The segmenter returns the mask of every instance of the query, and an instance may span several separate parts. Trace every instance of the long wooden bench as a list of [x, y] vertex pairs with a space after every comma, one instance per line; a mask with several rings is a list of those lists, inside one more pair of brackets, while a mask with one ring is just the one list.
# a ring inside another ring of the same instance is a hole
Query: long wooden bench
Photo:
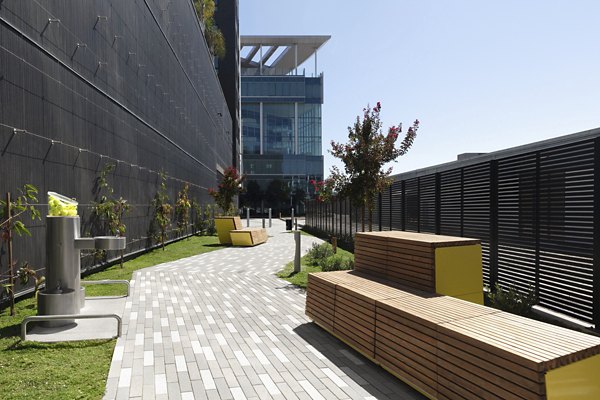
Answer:
[[254, 246], [266, 242], [268, 238], [267, 232], [264, 228], [248, 227], [249, 228], [244, 228], [230, 231], [230, 235], [233, 246]]
[[[507, 313], [472, 302], [409, 286], [411, 280], [397, 278], [404, 275], [393, 270], [403, 268], [402, 263], [365, 264], [357, 256], [355, 271], [341, 271], [309, 274], [306, 314], [325, 329], [430, 398], [451, 399], [600, 399], [600, 338]], [[357, 234], [357, 244], [362, 234]]]

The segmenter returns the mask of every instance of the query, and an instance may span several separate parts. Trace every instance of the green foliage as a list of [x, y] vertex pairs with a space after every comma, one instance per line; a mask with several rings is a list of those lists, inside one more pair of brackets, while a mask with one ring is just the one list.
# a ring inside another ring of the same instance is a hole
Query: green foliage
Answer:
[[320, 244], [317, 243], [313, 243], [306, 256], [308, 261], [311, 265], [320, 265], [321, 261], [322, 261], [334, 255], [333, 248], [329, 243], [325, 242]]
[[538, 299], [536, 295], [534, 287], [531, 285], [525, 290], [519, 290], [516, 286], [512, 285], [504, 288], [497, 284], [496, 283], [495, 290], [488, 290], [487, 296], [490, 306], [508, 312], [524, 316], [529, 316], [534, 305], [538, 303]]
[[185, 183], [183, 188], [179, 193], [175, 204], [175, 208], [177, 225], [177, 230], [180, 235], [187, 231], [190, 219], [190, 215], [191, 203], [188, 196], [189, 190], [189, 184]]
[[40, 285], [45, 282], [45, 277], [38, 275], [36, 270], [32, 269], [26, 261], [22, 266], [17, 272], [17, 277], [18, 275], [21, 285], [27, 285], [32, 278], [35, 283], [34, 291], [36, 300]]
[[194, 0], [194, 6], [197, 16], [204, 26], [204, 33], [209, 49], [213, 55], [221, 59], [225, 57], [226, 51], [224, 36], [216, 24], [214, 18], [214, 14], [216, 9], [214, 0]]
[[41, 219], [40, 213], [35, 206], [38, 200], [37, 198], [38, 190], [34, 185], [29, 184], [25, 184], [22, 189], [19, 189], [19, 196], [11, 200], [11, 220], [9, 221], [5, 219], [7, 204], [4, 199], [0, 199], [0, 222], [2, 240], [7, 240], [8, 232], [10, 230], [20, 236], [26, 235], [31, 236], [30, 232], [25, 225], [20, 219], [21, 215], [29, 211], [32, 221]]
[[203, 217], [203, 232], [207, 235], [212, 236], [216, 234], [216, 228], [214, 218], [215, 207], [209, 204], [205, 206]]
[[123, 221], [125, 214], [129, 212], [130, 206], [127, 201], [120, 196], [117, 200], [113, 196], [114, 190], [110, 185], [108, 181], [108, 175], [114, 171], [115, 165], [111, 163], [106, 163], [97, 179], [97, 196], [100, 200], [92, 203], [92, 210], [94, 214], [98, 219], [100, 223], [100, 229], [104, 234], [108, 234], [119, 236], [123, 236], [126, 231], [126, 226]]
[[268, 206], [278, 211], [283, 204], [289, 206], [289, 200], [290, 192], [289, 188], [283, 180], [275, 179], [270, 181], [265, 194], [266, 201]]
[[38, 191], [36, 187], [30, 184], [25, 184], [19, 191], [19, 195], [15, 198], [11, 198], [8, 204], [6, 200], [0, 199], [0, 281], [3, 293], [7, 294], [11, 304], [10, 311], [11, 315], [14, 315], [14, 306], [15, 284], [14, 267], [15, 262], [9, 258], [8, 262], [7, 275], [2, 274], [1, 261], [1, 257], [4, 252], [4, 245], [11, 246], [14, 232], [19, 236], [25, 235], [30, 236], [32, 235], [21, 219], [29, 211], [32, 221], [40, 219], [40, 212], [35, 206], [38, 200], [37, 197]]
[[169, 202], [169, 197], [167, 192], [166, 179], [167, 181], [166, 174], [161, 170], [160, 175], [161, 184], [160, 182], [159, 188], [152, 202], [154, 209], [154, 215], [153, 220], [158, 226], [160, 231], [155, 237], [156, 241], [161, 243], [163, 251], [164, 250], [167, 237], [168, 230], [171, 224], [172, 205]]
[[349, 197], [355, 206], [369, 210], [369, 226], [372, 227], [372, 213], [378, 193], [391, 185], [390, 175], [392, 171], [391, 167], [386, 170], [383, 169], [384, 165], [407, 153], [415, 138], [420, 123], [417, 119], [408, 130], [400, 146], [396, 148], [396, 142], [402, 130], [402, 125], [389, 127], [387, 135], [383, 135], [380, 117], [381, 104], [378, 102], [374, 108], [366, 107], [363, 111], [363, 118], [357, 117], [354, 125], [348, 128], [348, 143], [344, 144], [331, 141], [332, 148], [330, 152], [333, 156], [341, 160], [344, 166], [344, 171], [340, 171], [337, 167], [333, 167], [330, 174], [331, 181], [330, 185], [334, 191], [345, 197]]
[[225, 169], [217, 190], [210, 188], [208, 193], [214, 198], [215, 202], [221, 209], [224, 215], [236, 215], [235, 208], [233, 204], [233, 197], [243, 192], [242, 183], [246, 176], [240, 176], [236, 168], [232, 166]]
[[331, 256], [324, 259], [320, 260], [319, 265], [323, 272], [335, 271], [344, 270], [350, 270], [354, 268], [354, 262], [353, 258], [340, 254], [335, 254]]
[[[312, 265], [312, 260], [309, 259], [308, 255], [306, 255], [301, 258], [301, 272], [294, 272], [294, 263], [292, 262], [288, 263], [282, 270], [277, 273], [277, 276], [301, 288], [307, 288], [308, 274], [312, 272], [322, 272], [321, 267], [317, 265]], [[338, 247], [338, 255], [349, 259], [353, 260], [353, 254]], [[351, 265], [353, 265], [353, 261], [352, 261]]]

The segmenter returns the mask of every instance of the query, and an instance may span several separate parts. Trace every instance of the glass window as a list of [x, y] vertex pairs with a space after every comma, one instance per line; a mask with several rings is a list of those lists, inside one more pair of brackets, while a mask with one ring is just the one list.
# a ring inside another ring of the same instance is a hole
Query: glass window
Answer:
[[265, 103], [263, 106], [263, 117], [264, 137], [263, 150], [264, 154], [278, 154], [285, 155], [294, 153], [294, 121], [295, 115], [294, 104], [289, 103], [279, 104], [273, 104]]
[[298, 153], [305, 155], [322, 155], [322, 145], [321, 138], [322, 134], [321, 125], [321, 104], [298, 104]]
[[241, 105], [242, 123], [242, 131], [243, 153], [246, 154], [260, 154], [260, 105], [253, 103], [245, 103]]

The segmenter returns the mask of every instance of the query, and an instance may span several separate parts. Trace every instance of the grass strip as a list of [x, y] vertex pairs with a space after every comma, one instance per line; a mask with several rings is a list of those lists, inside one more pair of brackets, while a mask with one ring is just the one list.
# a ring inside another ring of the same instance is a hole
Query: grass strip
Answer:
[[[47, 343], [21, 342], [19, 335], [21, 322], [26, 316], [37, 315], [35, 299], [31, 298], [17, 302], [14, 317], [8, 316], [8, 308], [0, 313], [0, 399], [6, 400], [45, 399], [102, 399], [116, 340], [92, 340], [73, 342]], [[142, 255], [125, 263], [123, 268], [117, 265], [98, 273], [88, 276], [87, 280], [118, 279], [130, 279], [134, 271], [151, 266], [223, 248], [216, 237], [199, 237], [195, 236], [166, 246], [165, 251], [158, 249]], [[85, 290], [90, 295], [102, 296], [107, 295], [120, 295], [125, 293], [123, 286], [101, 285], [103, 286], [90, 286]]]

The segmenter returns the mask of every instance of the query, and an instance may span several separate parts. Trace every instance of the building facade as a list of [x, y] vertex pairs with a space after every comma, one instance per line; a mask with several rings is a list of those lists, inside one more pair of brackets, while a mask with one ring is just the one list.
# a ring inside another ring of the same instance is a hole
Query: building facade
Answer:
[[[45, 2], [6, 0], [0, 2], [0, 180], [0, 193], [18, 193], [24, 184], [33, 184], [39, 191], [41, 221], [26, 222], [33, 237], [14, 241], [15, 257], [41, 269], [45, 264], [46, 191], [55, 191], [78, 200], [83, 234], [108, 234], [94, 216], [94, 205], [104, 194], [98, 184], [101, 174], [106, 173], [105, 179], [114, 191], [107, 196], [125, 199], [131, 206], [123, 221], [127, 227], [127, 254], [143, 250], [156, 244], [153, 199], [163, 183], [172, 205], [185, 186], [189, 187], [189, 199], [203, 205], [213, 202], [206, 189], [217, 186], [220, 171], [232, 165], [232, 118], [192, 2], [188, 0], [170, 0], [168, 5], [158, 0], [131, 1], [101, 0], [90, 2]], [[82, 261], [84, 268], [99, 262], [87, 253]], [[174, 216], [168, 235], [172, 238], [178, 235]], [[0, 265], [7, 265], [5, 256], [0, 253]], [[229, 21], [237, 26], [235, 17]]]
[[[295, 203], [311, 194], [310, 180], [321, 180], [323, 176], [321, 106], [323, 102], [323, 74], [318, 71], [317, 50], [329, 40], [330, 36], [241, 36], [241, 76], [242, 155], [243, 171], [247, 176], [246, 182], [256, 182], [263, 192], [268, 191], [274, 181], [282, 182], [291, 200], [295, 197]], [[314, 73], [298, 67], [311, 64], [309, 58], [314, 58]]]

